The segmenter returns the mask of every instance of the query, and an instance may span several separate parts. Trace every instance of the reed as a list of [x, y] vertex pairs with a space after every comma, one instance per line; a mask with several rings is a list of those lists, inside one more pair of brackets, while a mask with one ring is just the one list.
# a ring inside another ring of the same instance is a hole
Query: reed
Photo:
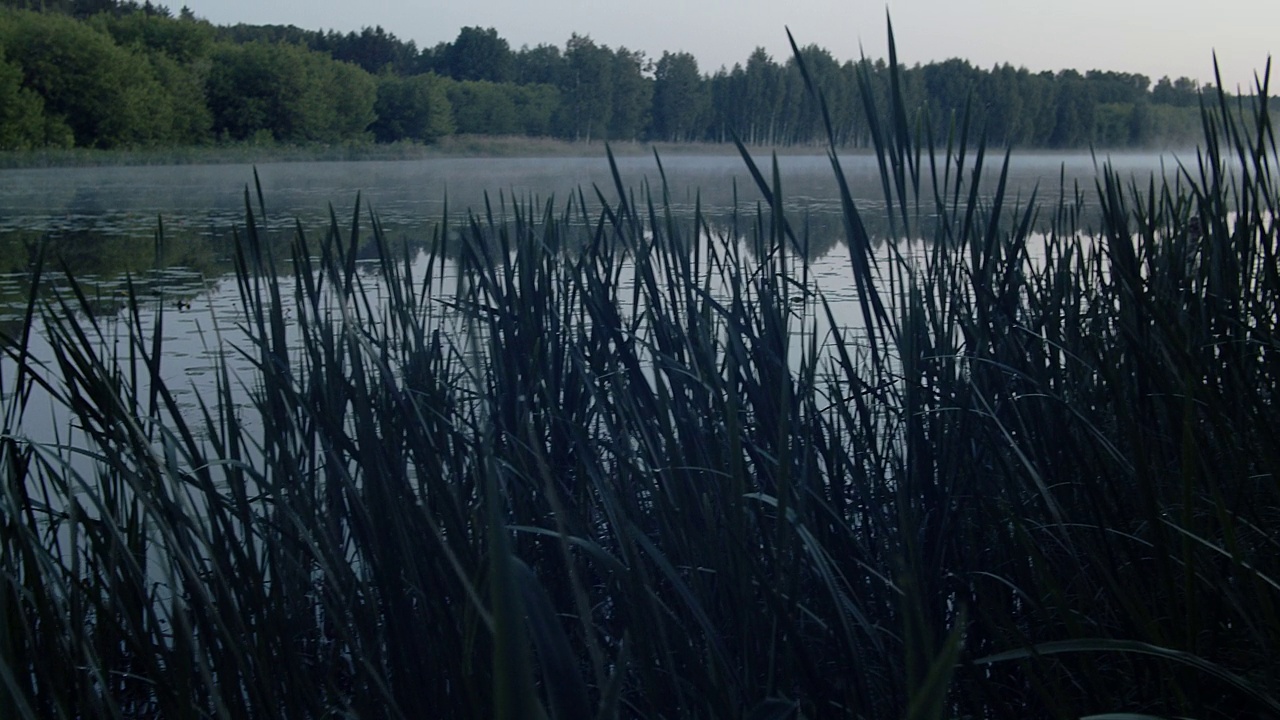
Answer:
[[[844, 329], [803, 264], [809, 236], [785, 215], [779, 173], [743, 154], [760, 196], [757, 214], [735, 221], [747, 242], [672, 212], [662, 186], [584, 189], [558, 203], [496, 197], [484, 212], [445, 222], [423, 258], [392, 250], [375, 219], [333, 220], [323, 239], [293, 234], [292, 274], [282, 275], [263, 227], [264, 201], [248, 194], [236, 255], [243, 341], [225, 350], [252, 359], [249, 378], [222, 369], [197, 418], [183, 413], [162, 375], [164, 310], [131, 293], [119, 326], [73, 311], [84, 295], [28, 304], [53, 344], [52, 362], [37, 361], [24, 334], [9, 340], [0, 454], [0, 717], [991, 717], [1265, 717], [1280, 713], [1280, 496], [1276, 143], [1268, 112], [1205, 97], [1205, 145], [1172, 183], [1120, 177], [1104, 167], [1092, 192], [1021, 199], [979, 184], [989, 157], [960, 117], [951, 138], [920, 137], [895, 84], [883, 109], [867, 75], [862, 78], [893, 231], [888, 252], [872, 243], [859, 205], [844, 191], [845, 237], [862, 323]], [[34, 442], [21, 434], [31, 388], [39, 385], [73, 414], [85, 443]], [[376, 281], [356, 268], [368, 232], [381, 250]], [[1100, 227], [1078, 226], [1086, 202], [1102, 208]]]

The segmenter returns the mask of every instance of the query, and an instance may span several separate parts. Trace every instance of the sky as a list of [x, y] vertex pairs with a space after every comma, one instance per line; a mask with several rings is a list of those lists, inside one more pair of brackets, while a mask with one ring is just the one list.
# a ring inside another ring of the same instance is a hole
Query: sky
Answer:
[[[1254, 73], [1261, 74], [1270, 55], [1280, 61], [1280, 0], [896, 0], [872, 2], [853, 0], [536, 0], [160, 0], [175, 11], [183, 5], [214, 24], [291, 24], [307, 29], [350, 31], [379, 25], [403, 40], [413, 40], [422, 48], [453, 40], [463, 26], [493, 27], [514, 49], [546, 43], [562, 47], [575, 31], [611, 48], [626, 47], [657, 59], [665, 51], [693, 53], [704, 73], [741, 63], [759, 46], [780, 62], [791, 56], [786, 34], [788, 27], [800, 45], [817, 44], [839, 59], [887, 58], [886, 9], [893, 20], [899, 61], [911, 65], [960, 57], [986, 69], [1003, 62], [1036, 71], [1072, 68], [1082, 72], [1093, 69], [1140, 73], [1152, 79], [1186, 76], [1205, 84], [1212, 81], [1215, 50], [1227, 89], [1252, 91]], [[1271, 94], [1280, 89], [1279, 66]]]

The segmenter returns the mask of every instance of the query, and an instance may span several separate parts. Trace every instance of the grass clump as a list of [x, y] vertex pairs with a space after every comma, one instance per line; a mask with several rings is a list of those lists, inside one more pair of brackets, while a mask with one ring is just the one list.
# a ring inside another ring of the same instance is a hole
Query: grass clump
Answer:
[[[1204, 148], [1171, 184], [1100, 174], [1092, 201], [1102, 208], [1100, 228], [1077, 227], [1086, 194], [1046, 201], [979, 189], [986, 148], [966, 146], [964, 121], [944, 143], [916, 136], [896, 86], [874, 129], [892, 232], [889, 249], [877, 248], [846, 189], [845, 233], [861, 323], [844, 328], [802, 262], [809, 238], [786, 219], [776, 168], [750, 167], [762, 196], [758, 215], [743, 219], [746, 241], [670, 212], [663, 188], [585, 190], [562, 204], [507, 203], [442, 227], [426, 256], [396, 255], [372, 221], [381, 254], [376, 278], [357, 270], [366, 227], [336, 219], [320, 241], [296, 232], [290, 277], [277, 272], [251, 198], [236, 255], [244, 340], [229, 350], [252, 359], [249, 378], [223, 371], [193, 418], [163, 379], [163, 322], [132, 295], [118, 335], [95, 316], [69, 312], [80, 297], [30, 309], [52, 342], [51, 360], [37, 360], [26, 335], [12, 339], [0, 455], [0, 715], [7, 717], [827, 717], [1271, 716], [1280, 712], [1277, 357], [1276, 148], [1267, 112], [1206, 103]], [[32, 443], [20, 430], [32, 388], [44, 389], [73, 414], [85, 444]]]

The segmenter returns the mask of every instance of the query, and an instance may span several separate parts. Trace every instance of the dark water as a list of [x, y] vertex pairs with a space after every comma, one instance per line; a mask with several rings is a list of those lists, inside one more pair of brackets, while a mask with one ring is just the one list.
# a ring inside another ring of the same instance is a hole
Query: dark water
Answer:
[[[11, 329], [29, 294], [28, 277], [37, 257], [44, 257], [48, 268], [69, 271], [83, 284], [100, 314], [108, 315], [123, 304], [125, 277], [134, 281], [136, 293], [182, 305], [195, 302], [231, 274], [235, 234], [243, 231], [250, 208], [264, 234], [280, 242], [283, 257], [297, 226], [314, 241], [323, 236], [333, 217], [346, 232], [356, 215], [366, 237], [374, 216], [391, 243], [427, 244], [446, 215], [455, 227], [469, 212], [511, 218], [514, 206], [559, 212], [580, 200], [593, 211], [601, 200], [616, 204], [620, 195], [606, 156], [586, 158], [446, 158], [411, 161], [330, 162], [229, 165], [0, 170], [0, 329]], [[617, 157], [618, 173], [626, 198], [645, 210], [648, 200], [686, 221], [699, 209], [717, 234], [733, 239], [749, 232], [763, 197], [744, 160], [734, 153], [714, 156], [674, 155], [658, 160], [650, 156]], [[1177, 155], [1133, 154], [1098, 158], [1080, 153], [1016, 155], [1011, 159], [1007, 197], [1023, 203], [1035, 193], [1044, 202], [1081, 191], [1091, 198], [1099, 161], [1108, 161], [1123, 175], [1140, 180], [1177, 171]], [[818, 154], [778, 157], [777, 172], [788, 218], [817, 262], [837, 248], [843, 233], [837, 179], [827, 157]], [[861, 154], [841, 158], [846, 181], [873, 237], [887, 233], [884, 192], [875, 155]], [[1001, 158], [989, 158], [979, 195], [990, 195]], [[763, 155], [755, 160], [772, 184], [772, 159]], [[969, 167], [939, 169], [939, 173], [972, 179]], [[921, 186], [927, 193], [930, 183], [926, 174]]]
[[[253, 165], [229, 165], [0, 170], [0, 323], [11, 321], [28, 294], [25, 279], [41, 247], [53, 268], [65, 267], [90, 286], [108, 312], [126, 274], [143, 283], [147, 292], [165, 293], [184, 303], [197, 299], [205, 284], [230, 274], [234, 232], [244, 227], [247, 205], [270, 236], [287, 240], [298, 223], [310, 237], [322, 237], [333, 213], [344, 229], [350, 226], [360, 198], [360, 223], [368, 230], [370, 214], [376, 216], [391, 242], [428, 242], [446, 212], [457, 223], [470, 211], [510, 217], [513, 203], [560, 210], [581, 197], [589, 207], [598, 205], [598, 194], [615, 203], [619, 194], [605, 155], [592, 158], [447, 158], [411, 161], [276, 163], [256, 167], [266, 213], [261, 215]], [[736, 155], [665, 157], [660, 165], [652, 156], [619, 156], [618, 172], [628, 197], [644, 207], [647, 196], [686, 219], [699, 207], [715, 228], [729, 234], [736, 217], [744, 233], [763, 198], [743, 159]], [[1041, 198], [1056, 199], [1064, 185], [1068, 198], [1077, 186], [1091, 194], [1098, 160], [1109, 160], [1121, 173], [1141, 179], [1176, 169], [1176, 155], [1133, 154], [1096, 159], [1088, 154], [1015, 155], [1010, 164], [1008, 196], [1025, 201], [1036, 190]], [[831, 252], [842, 234], [837, 181], [825, 155], [778, 157], [783, 201], [793, 226], [808, 235], [816, 256]], [[864, 154], [841, 158], [847, 181], [873, 235], [886, 231], [882, 184], [875, 156]], [[771, 158], [755, 158], [772, 183]], [[987, 177], [998, 169], [999, 157], [988, 159]], [[987, 179], [983, 193], [993, 192], [994, 183]]]
[[[343, 228], [350, 226], [358, 197], [362, 200], [360, 222], [367, 229], [374, 214], [393, 242], [426, 243], [446, 212], [456, 222], [471, 211], [509, 218], [513, 201], [561, 210], [575, 196], [596, 207], [598, 191], [612, 204], [619, 195], [606, 157], [547, 159], [438, 159], [418, 161], [266, 164], [256, 167], [266, 212], [262, 219], [252, 165], [0, 170], [0, 332], [16, 334], [29, 292], [30, 268], [43, 246], [49, 268], [66, 267], [83, 287], [103, 331], [98, 350], [109, 355], [127, 346], [118, 317], [131, 293], [153, 309], [163, 309], [164, 377], [182, 407], [198, 413], [200, 397], [209, 395], [219, 363], [228, 362], [233, 373], [250, 368], [237, 327], [244, 319], [230, 264], [234, 235], [245, 227], [246, 201], [269, 236], [289, 238], [297, 225], [310, 235], [321, 236], [334, 212]], [[725, 156], [671, 156], [661, 160], [667, 186], [653, 157], [618, 157], [618, 171], [627, 195], [643, 204], [649, 194], [678, 218], [691, 219], [696, 206], [730, 242], [734, 216], [747, 228], [763, 198], [741, 157]], [[837, 316], [857, 322], [846, 252], [840, 251], [841, 222], [837, 183], [827, 157], [817, 155], [780, 157], [777, 162], [785, 208], [792, 225], [812, 240], [811, 281], [830, 301]], [[1091, 194], [1097, 167], [1090, 155], [1027, 155], [1011, 160], [1008, 195], [1025, 201], [1034, 192], [1051, 199], [1080, 187]], [[861, 155], [841, 159], [851, 191], [873, 234], [886, 213], [879, 171], [875, 156]], [[14, 433], [37, 440], [74, 437], [66, 410], [57, 410], [39, 390]], [[1127, 155], [1110, 158], [1118, 171], [1141, 180], [1177, 168], [1173, 156]], [[12, 393], [13, 362], [0, 357], [0, 394]], [[30, 347], [37, 358], [49, 359], [50, 349], [37, 322]], [[770, 158], [757, 158], [765, 174], [772, 177]], [[381, 292], [378, 278], [370, 276], [371, 293]], [[67, 284], [51, 272], [46, 284]], [[151, 327], [157, 318], [144, 313], [143, 323]]]
[[[411, 161], [280, 163], [257, 166], [269, 222], [286, 228], [299, 218], [307, 228], [325, 224], [331, 205], [346, 223], [359, 194], [390, 232], [407, 235], [424, 232], [441, 216], [447, 203], [456, 218], [467, 209], [484, 210], [486, 200], [496, 210], [504, 199], [551, 201], [559, 208], [581, 189], [592, 203], [598, 187], [612, 201], [618, 194], [606, 158], [447, 158]], [[161, 219], [168, 235], [218, 237], [244, 221], [246, 192], [254, 187], [254, 167], [245, 165], [0, 170], [0, 237], [47, 235], [150, 238]], [[698, 199], [710, 213], [752, 208], [761, 197], [742, 158], [729, 154], [718, 156], [672, 156], [661, 159], [673, 208], [690, 212]], [[779, 157], [778, 164], [788, 210], [819, 215], [838, 211], [837, 183], [828, 159], [820, 155]], [[1010, 164], [1010, 194], [1026, 197], [1037, 184], [1042, 194], [1056, 194], [1063, 176], [1068, 186], [1080, 182], [1090, 189], [1096, 174], [1095, 159], [1087, 154], [1015, 155]], [[863, 154], [841, 158], [846, 177], [859, 204], [873, 209], [883, 197], [875, 156]], [[657, 160], [647, 155], [617, 158], [622, 183], [628, 192], [643, 193], [646, 186], [659, 193], [663, 183]], [[1177, 158], [1172, 155], [1137, 154], [1106, 157], [1125, 175], [1145, 176], [1174, 170]], [[770, 176], [770, 157], [756, 157], [766, 176]], [[988, 173], [994, 172], [1001, 158], [988, 159]]]

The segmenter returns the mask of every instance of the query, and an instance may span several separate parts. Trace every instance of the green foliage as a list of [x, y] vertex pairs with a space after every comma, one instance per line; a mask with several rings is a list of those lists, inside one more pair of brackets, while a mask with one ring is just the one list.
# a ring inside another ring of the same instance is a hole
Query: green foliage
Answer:
[[608, 135], [611, 140], [634, 140], [639, 138], [648, 126], [654, 91], [653, 82], [644, 76], [648, 64], [642, 52], [620, 48], [614, 52], [611, 76], [612, 103]]
[[213, 119], [213, 130], [220, 138], [246, 140], [266, 131], [277, 141], [287, 143], [328, 142], [361, 137], [375, 118], [374, 108], [377, 92], [376, 80], [358, 67], [335, 61], [326, 55], [286, 43], [251, 42], [243, 45], [222, 44], [215, 48], [206, 84], [206, 94]]
[[1149, 109], [1149, 135], [1157, 141], [1168, 138], [1168, 142], [1186, 144], [1189, 138], [1194, 138], [1203, 131], [1198, 108], [1184, 107], [1156, 104], [1150, 104]]
[[[912, 67], [891, 67], [882, 60], [841, 61], [814, 44], [799, 49], [813, 87], [827, 98], [825, 117], [793, 57], [780, 65], [759, 48], [743, 63], [704, 77], [689, 52], [667, 52], [655, 63], [642, 52], [604, 46], [575, 33], [562, 49], [547, 44], [513, 50], [494, 28], [466, 27], [454, 40], [423, 51], [378, 26], [345, 33], [302, 29], [293, 25], [240, 25], [215, 27], [184, 8], [176, 17], [163, 6], [106, 0], [7, 0], [7, 6], [45, 8], [45, 13], [6, 11], [0, 18], [0, 40], [11, 37], [8, 60], [24, 69], [20, 86], [41, 97], [45, 130], [34, 135], [27, 120], [14, 147], [64, 143], [69, 127], [78, 146], [184, 145], [263, 138], [288, 143], [359, 141], [376, 123], [378, 138], [438, 137], [449, 129], [438, 113], [427, 131], [424, 116], [378, 118], [378, 85], [369, 72], [407, 78], [430, 72], [462, 82], [491, 82], [494, 88], [453, 85], [451, 109], [463, 131], [556, 136], [569, 139], [728, 140], [735, 136], [754, 144], [785, 146], [831, 141], [841, 147], [870, 147], [876, 134], [859, 96], [862, 75], [870, 98], [885, 103], [892, 73], [897, 75], [903, 109], [920, 117], [922, 131], [944, 139], [965, 119], [985, 140], [1016, 146], [1067, 148], [1188, 145], [1200, 137], [1198, 85], [1188, 78], [1151, 80], [1142, 75], [1098, 70], [1031, 73], [1007, 64], [984, 70], [958, 59]], [[420, 91], [385, 87], [381, 106], [400, 116], [428, 102], [409, 98]], [[9, 114], [29, 118], [34, 107], [24, 94]], [[322, 62], [325, 57], [362, 68], [364, 75]], [[235, 97], [241, 79], [249, 95]]]
[[521, 85], [534, 84], [559, 85], [565, 67], [564, 58], [556, 45], [541, 44], [533, 48], [524, 47], [514, 55], [514, 81]]
[[506, 40], [501, 38], [494, 28], [464, 27], [454, 41], [444, 49], [439, 59], [442, 71], [453, 79], [461, 81], [484, 81], [503, 83], [512, 80], [513, 64], [513, 55]]
[[257, 42], [270, 44], [284, 43], [308, 48], [313, 43], [322, 42], [323, 35], [317, 31], [305, 30], [293, 25], [252, 25], [242, 23], [234, 25], [217, 26], [215, 40], [233, 44], [245, 44]]
[[669, 141], [681, 141], [698, 139], [705, 124], [705, 116], [709, 108], [709, 98], [695, 58], [690, 54], [665, 52], [656, 64], [653, 97], [653, 126], [655, 136]]
[[322, 112], [311, 129], [307, 139], [329, 142], [363, 138], [376, 117], [374, 107], [377, 94], [377, 80], [358, 66], [343, 62], [332, 61], [317, 53], [310, 54], [308, 87], [312, 96], [319, 95], [315, 102]]
[[1150, 85], [1150, 80], [1145, 75], [1108, 71], [1091, 70], [1085, 73], [1085, 77], [1093, 89], [1094, 95], [1099, 103], [1135, 103], [1147, 98]]
[[1171, 81], [1169, 77], [1165, 76], [1158, 81], [1151, 94], [1152, 101], [1159, 104], [1170, 105], [1177, 107], [1193, 107], [1198, 105], [1199, 91], [1198, 83], [1186, 77], [1180, 77], [1175, 81]]
[[73, 131], [77, 145], [105, 147], [163, 142], [171, 138], [174, 108], [172, 100], [158, 81], [145, 57], [116, 46], [109, 36], [69, 17], [29, 12], [14, 11], [0, 14], [0, 44], [4, 47], [9, 62], [22, 68], [24, 86], [42, 96], [45, 112], [56, 122], [64, 123]]
[[978, 93], [984, 104], [984, 114], [987, 137], [992, 141], [1011, 146], [1027, 145], [1033, 132], [1029, 106], [1032, 99], [1021, 89], [1032, 82], [1032, 76], [1025, 69], [1017, 70], [1007, 63], [996, 67], [981, 80], [982, 86]]
[[730, 131], [751, 145], [780, 144], [779, 135], [782, 123], [783, 99], [782, 77], [777, 65], [763, 48], [756, 48], [748, 59], [745, 69], [737, 64], [729, 74], [718, 74], [711, 79], [711, 91], [717, 100], [713, 105], [715, 133], [716, 138], [725, 138]]
[[408, 75], [417, 70], [418, 52], [414, 41], [401, 42], [394, 34], [388, 33], [380, 26], [363, 28], [360, 33], [350, 32], [344, 35], [331, 31], [323, 36], [308, 40], [308, 46], [312, 49], [328, 52], [334, 59], [357, 65], [373, 75], [387, 70], [402, 75]]
[[260, 42], [252, 42], [241, 45], [221, 44], [212, 52], [212, 65], [206, 81], [206, 93], [213, 121], [213, 130], [221, 139], [246, 140], [262, 129], [278, 137], [290, 136], [299, 122], [291, 117], [306, 111], [300, 104], [305, 91], [304, 84], [305, 73], [299, 52], [284, 44], [276, 45]]
[[184, 64], [165, 54], [151, 54], [149, 59], [153, 73], [172, 105], [171, 124], [166, 143], [177, 145], [200, 145], [212, 138], [212, 116], [207, 105], [205, 83], [208, 63], [202, 60], [198, 63]]
[[1059, 148], [1087, 146], [1093, 142], [1096, 129], [1096, 103], [1091, 89], [1080, 75], [1074, 71], [1064, 71], [1059, 73], [1055, 84], [1054, 121], [1047, 141], [1049, 146]]
[[392, 142], [402, 140], [412, 140], [427, 143], [433, 142], [455, 130], [450, 102], [446, 93], [446, 82], [433, 74], [400, 77], [389, 73], [378, 77], [377, 97], [375, 107], [376, 119], [370, 128], [378, 142]]
[[208, 55], [216, 31], [208, 22], [143, 12], [127, 13], [104, 13], [93, 16], [86, 22], [92, 27], [104, 31], [112, 37], [117, 45], [127, 48], [139, 49], [152, 53], [161, 53], [181, 64], [191, 64], [203, 59]]
[[917, 69], [922, 86], [921, 89], [930, 109], [934, 114], [947, 119], [963, 115], [979, 83], [982, 73], [966, 61], [958, 59], [951, 59], [938, 63], [931, 63]]
[[559, 135], [588, 141], [607, 136], [613, 108], [613, 82], [614, 54], [606, 47], [596, 45], [590, 38], [575, 34], [567, 42], [564, 56], [565, 66], [560, 77], [562, 104], [558, 125]]
[[[1184, 78], [1177, 88], [1167, 80], [1148, 93], [1149, 80], [1143, 75], [1096, 71], [1082, 75], [1073, 71], [1034, 73], [1005, 64], [984, 71], [962, 60], [952, 60], [897, 69], [904, 106], [911, 112], [926, 111], [920, 119], [935, 138], [946, 138], [964, 117], [988, 140], [1016, 146], [1051, 147], [1083, 147], [1095, 142], [1109, 146], [1188, 146], [1199, 137], [1195, 108], [1198, 104], [1195, 85]], [[733, 133], [753, 143], [786, 145], [810, 143], [827, 137], [825, 123], [815, 102], [810, 98], [794, 60], [779, 66], [762, 50], [755, 51], [745, 65], [710, 77], [712, 105], [707, 136], [718, 139]], [[882, 61], [840, 64], [820, 47], [801, 48], [815, 86], [827, 97], [832, 134], [838, 145], [867, 146], [873, 139], [862, 106], [855, 98], [857, 68], [865, 66], [867, 91], [882, 104], [887, 99], [889, 67]], [[1175, 105], [1184, 109], [1178, 121], [1166, 126], [1157, 121], [1153, 107], [1165, 108]]]
[[5, 61], [3, 50], [0, 46], [0, 150], [26, 150], [44, 146], [48, 141], [42, 98], [34, 92], [22, 86], [22, 74], [21, 69]]
[[458, 133], [493, 135], [546, 135], [551, 133], [554, 112], [559, 108], [559, 93], [555, 87], [544, 85], [517, 85], [513, 83], [493, 83], [485, 81], [459, 81], [445, 80], [444, 85], [450, 107], [454, 108], [454, 128]]
[[116, 11], [118, 5], [117, 0], [4, 0], [0, 6], [18, 9], [47, 12], [61, 13], [82, 18], [104, 12]]
[[553, 132], [555, 116], [561, 105], [560, 92], [556, 86], [547, 84], [528, 84], [511, 86], [512, 99], [524, 134], [530, 136], [550, 136]]
[[519, 133], [523, 129], [519, 121], [513, 95], [515, 86], [484, 81], [449, 81], [445, 87], [450, 106], [454, 108], [454, 121], [457, 132], [467, 134], [508, 135]]

